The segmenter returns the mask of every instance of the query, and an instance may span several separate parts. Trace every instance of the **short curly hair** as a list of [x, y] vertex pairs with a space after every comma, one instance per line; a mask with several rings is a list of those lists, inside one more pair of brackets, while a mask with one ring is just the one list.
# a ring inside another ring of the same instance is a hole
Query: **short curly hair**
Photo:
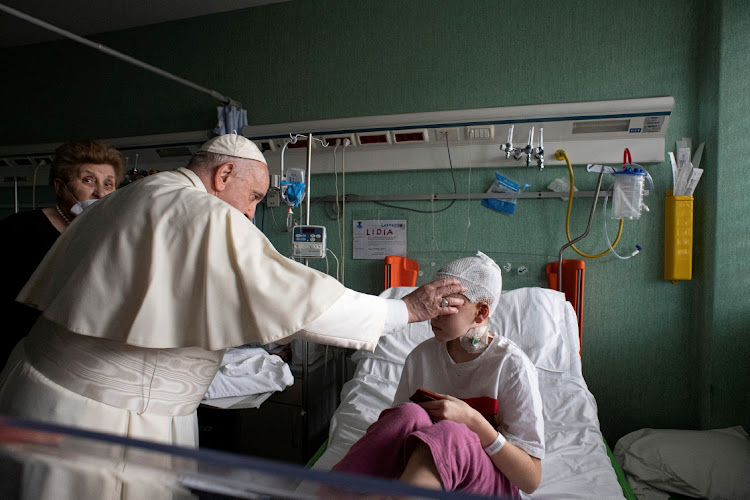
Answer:
[[112, 166], [115, 172], [116, 184], [118, 185], [124, 180], [124, 162], [122, 154], [116, 149], [102, 141], [94, 140], [65, 142], [55, 150], [55, 155], [50, 168], [49, 177], [50, 186], [54, 184], [54, 179], [58, 178], [67, 183], [77, 174], [77, 170], [80, 165], [88, 163], [93, 164], [107, 164]]

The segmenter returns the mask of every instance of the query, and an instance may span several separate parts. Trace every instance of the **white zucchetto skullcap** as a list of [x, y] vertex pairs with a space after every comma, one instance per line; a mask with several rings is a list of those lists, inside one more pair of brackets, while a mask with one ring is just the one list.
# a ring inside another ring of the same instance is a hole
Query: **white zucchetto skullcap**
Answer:
[[434, 275], [433, 280], [448, 278], [456, 278], [468, 289], [462, 294], [472, 303], [486, 301], [489, 306], [490, 315], [494, 314], [502, 289], [502, 276], [500, 267], [489, 257], [481, 252], [477, 252], [477, 256], [458, 259], [447, 264]]
[[267, 161], [262, 153], [255, 143], [241, 135], [235, 134], [226, 134], [212, 138], [200, 147], [199, 151], [209, 152], [217, 154], [226, 155], [253, 160], [259, 161], [267, 165]]

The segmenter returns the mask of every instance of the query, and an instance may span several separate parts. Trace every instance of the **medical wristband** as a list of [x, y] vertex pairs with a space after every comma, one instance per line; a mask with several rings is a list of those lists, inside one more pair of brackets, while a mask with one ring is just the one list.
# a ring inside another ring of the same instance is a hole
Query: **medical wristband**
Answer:
[[502, 447], [506, 444], [507, 440], [499, 431], [497, 438], [488, 446], [484, 448], [485, 453], [490, 457], [494, 455], [500, 451]]

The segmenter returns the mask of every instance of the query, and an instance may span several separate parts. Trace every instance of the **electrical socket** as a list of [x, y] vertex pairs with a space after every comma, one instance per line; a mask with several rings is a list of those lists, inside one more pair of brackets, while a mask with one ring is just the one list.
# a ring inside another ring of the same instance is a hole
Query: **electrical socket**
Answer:
[[267, 192], [266, 199], [266, 207], [272, 208], [280, 206], [280, 193], [277, 189], [272, 189]]
[[267, 139], [263, 139], [265, 140], [260, 140], [254, 141], [256, 145], [262, 152], [270, 151], [272, 152], [276, 151], [276, 145], [273, 140]]
[[435, 131], [436, 140], [439, 142], [444, 142], [446, 139], [450, 142], [455, 141], [459, 141], [461, 138], [458, 127], [449, 127], [445, 128], [436, 128]]
[[[333, 136], [323, 136], [322, 140], [327, 141], [329, 147], [334, 145], [334, 148], [337, 144], [340, 146], [351, 146], [355, 143], [355, 138], [353, 133], [349, 134], [341, 134]], [[348, 144], [345, 142], [348, 141]]]
[[[276, 151], [280, 151], [283, 149], [284, 145], [288, 143], [286, 151], [288, 152], [292, 150], [299, 149], [305, 150], [307, 145], [300, 147], [300, 140], [305, 145], [307, 141], [307, 137], [297, 137], [297, 141], [294, 143], [292, 143], [291, 137], [288, 136], [284, 137], [271, 139]], [[315, 140], [313, 140], [313, 147], [315, 147]], [[296, 147], [292, 145], [296, 143]]]
[[478, 126], [470, 126], [466, 127], [466, 140], [490, 140], [494, 139], [494, 125], [482, 125]]

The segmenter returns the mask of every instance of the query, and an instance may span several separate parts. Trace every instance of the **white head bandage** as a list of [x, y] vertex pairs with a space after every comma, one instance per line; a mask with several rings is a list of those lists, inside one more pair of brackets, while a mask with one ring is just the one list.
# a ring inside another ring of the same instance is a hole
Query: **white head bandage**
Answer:
[[267, 161], [262, 153], [255, 143], [241, 135], [235, 134], [224, 134], [211, 139], [202, 145], [198, 151], [202, 151], [259, 161], [267, 165]]
[[468, 290], [462, 293], [472, 304], [484, 301], [488, 303], [490, 315], [494, 314], [502, 289], [502, 277], [500, 267], [489, 257], [481, 252], [477, 252], [477, 256], [458, 259], [449, 263], [437, 272], [432, 279], [436, 280], [447, 278], [457, 278]]

